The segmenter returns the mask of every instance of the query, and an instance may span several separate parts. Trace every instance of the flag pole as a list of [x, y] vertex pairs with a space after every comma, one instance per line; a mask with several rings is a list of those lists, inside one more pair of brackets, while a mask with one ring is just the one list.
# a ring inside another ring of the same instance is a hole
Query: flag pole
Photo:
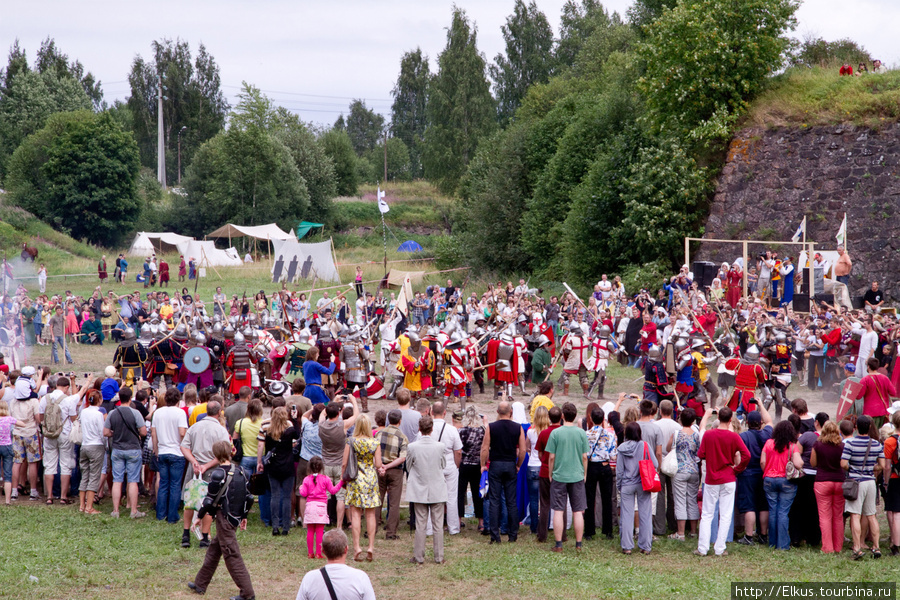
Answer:
[[846, 213], [845, 211], [844, 216], [843, 224], [844, 226], [844, 234], [843, 245], [846, 253], [847, 250], [848, 252], [848, 236], [847, 229], [848, 231]]

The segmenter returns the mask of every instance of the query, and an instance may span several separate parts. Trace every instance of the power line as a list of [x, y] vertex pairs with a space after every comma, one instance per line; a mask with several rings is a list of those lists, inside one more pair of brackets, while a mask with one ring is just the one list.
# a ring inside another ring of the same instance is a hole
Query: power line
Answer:
[[[332, 99], [354, 100], [359, 99], [375, 102], [393, 102], [393, 99], [361, 98], [357, 96], [353, 97], [326, 95], [302, 93], [260, 89], [261, 92], [277, 94], [301, 96], [321, 98]], [[239, 89], [243, 89], [243, 86], [222, 85], [223, 88]]]

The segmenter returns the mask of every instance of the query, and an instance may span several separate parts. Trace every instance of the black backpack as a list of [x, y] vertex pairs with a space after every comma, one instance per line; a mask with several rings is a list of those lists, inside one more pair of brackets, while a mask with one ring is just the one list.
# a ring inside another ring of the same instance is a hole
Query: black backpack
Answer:
[[232, 472], [228, 474], [227, 485], [223, 486], [223, 496], [218, 500], [226, 518], [233, 526], [238, 527], [243, 519], [245, 519], [253, 504], [254, 498], [249, 492], [247, 479], [239, 466], [233, 464]]

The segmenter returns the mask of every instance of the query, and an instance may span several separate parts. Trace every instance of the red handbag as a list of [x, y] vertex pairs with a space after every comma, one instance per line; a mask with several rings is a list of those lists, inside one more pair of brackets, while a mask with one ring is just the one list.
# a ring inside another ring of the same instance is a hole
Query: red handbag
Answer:
[[649, 457], [648, 444], [644, 441], [644, 458], [639, 461], [639, 470], [641, 478], [642, 487], [645, 492], [655, 493], [661, 491], [661, 482], [657, 470], [652, 461]]

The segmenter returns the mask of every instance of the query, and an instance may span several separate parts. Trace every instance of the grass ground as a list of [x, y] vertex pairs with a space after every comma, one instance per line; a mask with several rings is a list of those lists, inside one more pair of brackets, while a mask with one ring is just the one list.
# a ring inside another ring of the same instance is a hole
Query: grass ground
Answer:
[[746, 121], [758, 127], [802, 127], [851, 123], [877, 128], [887, 123], [895, 123], [900, 116], [900, 71], [893, 70], [884, 74], [843, 77], [838, 75], [839, 64], [828, 68], [793, 68], [775, 78], [769, 88], [753, 101]]

